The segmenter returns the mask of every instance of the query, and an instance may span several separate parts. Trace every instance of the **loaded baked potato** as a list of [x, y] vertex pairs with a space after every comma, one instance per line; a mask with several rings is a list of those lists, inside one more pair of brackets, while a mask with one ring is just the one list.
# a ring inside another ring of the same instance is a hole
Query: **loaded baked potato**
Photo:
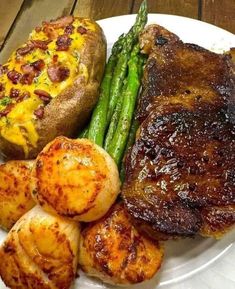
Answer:
[[47, 143], [59, 135], [71, 136], [84, 124], [97, 100], [99, 87], [104, 68], [106, 55], [106, 42], [101, 28], [94, 22], [88, 19], [69, 16], [48, 22], [43, 22], [42, 26], [35, 28], [30, 35], [29, 39], [24, 45], [14, 52], [6, 64], [0, 66], [0, 150], [7, 158], [26, 159], [35, 157]]

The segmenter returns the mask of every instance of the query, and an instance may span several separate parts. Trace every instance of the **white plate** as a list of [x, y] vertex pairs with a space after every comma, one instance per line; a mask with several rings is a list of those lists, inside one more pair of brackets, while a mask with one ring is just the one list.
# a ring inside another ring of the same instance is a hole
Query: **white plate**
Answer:
[[[166, 242], [166, 256], [160, 272], [157, 276], [150, 281], [139, 285], [131, 286], [132, 289], [153, 289], [157, 288], [168, 289], [235, 289], [235, 244], [235, 231], [232, 231], [222, 239], [218, 241], [211, 239], [204, 239], [200, 237], [193, 239]], [[203, 22], [183, 17], [169, 15], [155, 14], [149, 14], [149, 23], [156, 23], [165, 27], [179, 36], [183, 41], [197, 44], [209, 49], [219, 52], [229, 50], [230, 47], [235, 47], [235, 38], [233, 34], [217, 27]], [[108, 51], [110, 51], [111, 46], [120, 34], [128, 31], [133, 24], [135, 19], [135, 15], [125, 15], [106, 19], [98, 21], [102, 27], [107, 38], [108, 46]], [[119, 288], [106, 285], [97, 280], [84, 276], [81, 272], [81, 277], [75, 281], [74, 288], [88, 289], [95, 288]], [[0, 242], [3, 240], [6, 234], [0, 230]], [[0, 289], [5, 289], [4, 284], [0, 282]]]

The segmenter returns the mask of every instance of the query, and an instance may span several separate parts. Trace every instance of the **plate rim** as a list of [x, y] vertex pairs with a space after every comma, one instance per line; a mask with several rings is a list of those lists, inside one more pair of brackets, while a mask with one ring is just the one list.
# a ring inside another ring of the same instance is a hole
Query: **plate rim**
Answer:
[[[158, 16], [162, 17], [180, 19], [185, 20], [187, 21], [200, 23], [200, 25], [204, 25], [204, 24], [211, 27], [212, 28], [218, 29], [222, 32], [227, 33], [231, 36], [235, 37], [235, 34], [225, 29], [215, 25], [208, 22], [197, 19], [196, 19], [189, 17], [179, 15], [160, 13], [148, 13], [148, 17], [154, 17]], [[105, 22], [105, 21], [116, 20], [119, 18], [134, 18], [138, 15], [136, 13], [134, 14], [126, 14], [120, 15], [104, 18], [95, 21], [99, 24]], [[149, 22], [149, 19], [148, 20]]]

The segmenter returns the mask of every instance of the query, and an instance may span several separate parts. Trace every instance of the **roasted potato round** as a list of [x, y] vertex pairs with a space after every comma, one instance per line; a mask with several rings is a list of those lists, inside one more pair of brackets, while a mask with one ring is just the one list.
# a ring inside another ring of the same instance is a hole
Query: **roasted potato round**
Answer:
[[80, 232], [78, 224], [72, 221], [66, 220], [58, 216], [51, 215], [45, 212], [38, 206], [36, 206], [22, 217], [14, 226], [8, 234], [6, 239], [0, 248], [0, 275], [5, 284], [12, 289], [69, 289], [76, 275], [78, 255], [78, 247]]
[[0, 165], [0, 227], [6, 230], [9, 230], [21, 216], [32, 208], [35, 204], [31, 195], [30, 188], [30, 175], [33, 164], [33, 161], [11, 161]]
[[48, 142], [53, 140], [57, 135], [73, 136], [86, 121], [98, 98], [99, 87], [105, 65], [106, 53], [106, 41], [99, 25], [88, 19], [68, 16], [49, 22], [45, 22], [39, 27], [32, 31], [28, 40], [24, 45], [14, 52], [6, 64], [0, 67], [0, 149], [7, 158], [15, 159], [34, 158]]
[[77, 221], [83, 221], [87, 222], [99, 219], [105, 214], [114, 202], [120, 190], [120, 183], [118, 171], [116, 164], [106, 151], [97, 145], [86, 139], [80, 139], [74, 140], [63, 137], [58, 137], [47, 145], [37, 157], [32, 172], [32, 193], [35, 200], [42, 208], [49, 212], [56, 213], [62, 216], [70, 218]]
[[163, 256], [163, 249], [159, 242], [151, 240], [139, 234], [132, 224], [122, 204], [117, 204], [110, 209], [110, 211], [103, 218], [95, 222], [91, 223], [82, 231], [81, 236], [79, 255], [79, 263], [84, 272], [91, 276], [97, 277], [106, 282], [112, 284], [132, 284], [141, 282], [150, 279], [159, 270]]

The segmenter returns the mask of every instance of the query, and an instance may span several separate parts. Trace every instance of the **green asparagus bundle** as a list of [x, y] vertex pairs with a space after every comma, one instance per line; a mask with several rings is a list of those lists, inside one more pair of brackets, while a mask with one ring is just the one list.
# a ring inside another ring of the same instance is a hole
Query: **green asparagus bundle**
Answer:
[[111, 119], [107, 133], [105, 139], [104, 148], [107, 152], [108, 151], [110, 144], [114, 135], [115, 131], [117, 127], [118, 120], [120, 116], [121, 111], [126, 88], [126, 78], [123, 85], [121, 94], [119, 96], [118, 101]]
[[106, 66], [100, 90], [100, 98], [93, 112], [90, 122], [86, 128], [80, 133], [79, 137], [87, 138], [106, 149], [114, 159], [120, 168], [123, 156], [127, 148], [134, 141], [136, 130], [136, 121], [132, 121], [135, 108], [142, 75], [142, 70], [144, 63], [139, 51], [138, 38], [139, 34], [143, 29], [147, 21], [147, 7], [146, 0], [144, 0], [140, 7], [135, 23], [126, 35], [121, 35], [114, 45]]
[[140, 85], [139, 70], [139, 43], [134, 48], [131, 53], [130, 59], [128, 63], [128, 72], [125, 93], [124, 91], [124, 96], [121, 113], [117, 124], [117, 128], [114, 135], [110, 145], [107, 150], [108, 152], [113, 158], [119, 167], [121, 162], [126, 145], [129, 134], [131, 124], [134, 112], [137, 97]]
[[88, 133], [88, 138], [97, 144], [103, 147], [103, 143], [105, 134], [105, 130], [107, 126], [107, 116], [109, 104], [109, 97], [111, 82], [112, 80], [114, 67], [115, 67], [117, 62], [117, 58], [123, 46], [124, 39], [124, 35], [121, 35], [114, 45], [111, 52], [111, 56], [109, 58], [105, 68], [104, 76], [103, 80], [101, 84], [99, 100], [93, 112]]
[[120, 54], [119, 53], [119, 58], [116, 67], [114, 71], [113, 78], [111, 84], [110, 96], [109, 109], [107, 119], [108, 123], [109, 122], [112, 116], [117, 103], [118, 95], [119, 97], [120, 93], [126, 74], [127, 69], [127, 65], [133, 45], [138, 41], [138, 36], [139, 34], [143, 29], [147, 22], [147, 6], [146, 1], [143, 1], [140, 7], [139, 11], [137, 15], [135, 24], [134, 25], [130, 30], [125, 37], [123, 48]]

